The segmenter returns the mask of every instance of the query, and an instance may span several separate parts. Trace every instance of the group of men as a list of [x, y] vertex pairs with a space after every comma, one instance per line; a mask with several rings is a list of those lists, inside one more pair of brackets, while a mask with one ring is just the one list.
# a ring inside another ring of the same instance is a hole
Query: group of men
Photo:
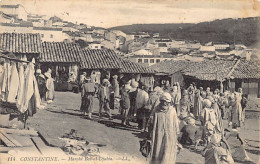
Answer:
[[[88, 78], [86, 78], [85, 73], [81, 76], [82, 82], [82, 97], [81, 112], [87, 113], [90, 119], [93, 108], [93, 97], [96, 93], [99, 100], [99, 117], [102, 117], [102, 111], [104, 110], [109, 119], [112, 120], [110, 103], [112, 92], [114, 97], [120, 98], [120, 107], [119, 112], [122, 119], [122, 126], [131, 126], [130, 122], [137, 122], [139, 130], [148, 131], [148, 137], [152, 142], [150, 154], [151, 159], [151, 163], [174, 163], [176, 159], [177, 149], [181, 147], [179, 143], [196, 146], [200, 145], [204, 146], [204, 150], [205, 162], [219, 163], [225, 161], [232, 164], [233, 158], [245, 161], [250, 161], [243, 146], [245, 142], [239, 136], [239, 127], [244, 126], [245, 116], [246, 96], [242, 96], [242, 89], [232, 93], [228, 91], [223, 92], [222, 89], [216, 89], [213, 93], [209, 87], [205, 90], [201, 87], [197, 88], [193, 82], [188, 88], [181, 88], [178, 82], [171, 87], [169, 83], [165, 82], [164, 86], [158, 86], [154, 88], [140, 84], [134, 79], [127, 80], [121, 87], [117, 81], [118, 75], [113, 76], [110, 84], [109, 77], [103, 79], [102, 85], [98, 86]], [[223, 119], [229, 120], [229, 128], [224, 129]], [[231, 142], [235, 139], [239, 140], [239, 144]]]
[[51, 69], [48, 69], [48, 71], [44, 73], [44, 76], [41, 72], [41, 69], [37, 69], [36, 72], [36, 77], [35, 75], [37, 82], [38, 86], [41, 100], [45, 100], [47, 103], [51, 103], [53, 101], [54, 97], [54, 80], [51, 76]]
[[[81, 104], [80, 111], [90, 119], [92, 118], [93, 106], [94, 96], [97, 95], [99, 102], [99, 117], [101, 118], [103, 115], [103, 111], [104, 109], [105, 113], [109, 118], [109, 120], [113, 120], [111, 113], [111, 104], [110, 102], [119, 97], [119, 84], [117, 80], [118, 76], [114, 74], [112, 82], [110, 84], [109, 77], [104, 78], [102, 84], [95, 83], [95, 79], [94, 81], [93, 78], [89, 77], [86, 76], [86, 72], [83, 72], [83, 73], [80, 77], [81, 98]], [[113, 94], [113, 97], [111, 101], [111, 98], [111, 94]]]

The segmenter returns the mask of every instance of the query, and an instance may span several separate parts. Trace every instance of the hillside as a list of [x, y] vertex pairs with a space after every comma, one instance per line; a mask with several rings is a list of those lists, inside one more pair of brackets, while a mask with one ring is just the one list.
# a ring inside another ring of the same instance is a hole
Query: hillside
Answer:
[[202, 43], [213, 41], [214, 42], [225, 42], [231, 44], [236, 43], [240, 43], [244, 44], [248, 46], [256, 44], [259, 39], [259, 23], [260, 17], [250, 17], [252, 18], [234, 19], [227, 19], [217, 20], [209, 22], [204, 22], [196, 24], [138, 24], [123, 26], [109, 28], [115, 30], [120, 30], [127, 33], [133, 32], [137, 32], [142, 31], [154, 33], [159, 32], [161, 36], [165, 37], [169, 37], [173, 39], [198, 40]]

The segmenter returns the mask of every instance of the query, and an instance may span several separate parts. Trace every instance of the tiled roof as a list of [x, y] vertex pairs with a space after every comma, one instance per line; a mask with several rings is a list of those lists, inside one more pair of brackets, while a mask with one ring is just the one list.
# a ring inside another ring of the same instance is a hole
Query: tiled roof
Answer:
[[172, 74], [176, 72], [181, 71], [184, 75], [192, 77], [200, 80], [204, 80], [211, 81], [215, 80], [219, 81], [223, 81], [227, 78], [235, 78], [242, 79], [249, 78], [260, 79], [260, 62], [258, 61], [236, 60], [232, 60], [210, 59], [205, 59], [204, 61], [198, 62], [193, 62], [185, 60], [172, 60], [164, 61], [154, 65], [150, 66], [149, 68], [153, 69], [157, 72], [162, 73]]
[[1, 5], [1, 8], [18, 8], [20, 6], [18, 5]]
[[58, 28], [46, 27], [33, 27], [33, 30], [41, 30], [54, 31], [62, 31], [62, 28]]
[[172, 74], [176, 72], [184, 70], [184, 69], [189, 67], [190, 66], [197, 62], [194, 62], [186, 60], [166, 60], [168, 61], [163, 61], [157, 64], [153, 65], [148, 68], [150, 68], [156, 71], [156, 72]]
[[69, 63], [80, 62], [81, 60], [81, 51], [79, 45], [74, 43], [56, 42], [43, 42], [42, 45], [42, 52], [40, 55], [40, 62], [64, 62]]
[[191, 66], [190, 66], [182, 71], [184, 75], [190, 76], [196, 78], [200, 80], [205, 80], [210, 81], [215, 80], [220, 81], [224, 81], [225, 78], [228, 78], [229, 73], [231, 72], [237, 61], [235, 60], [205, 60], [201, 62], [198, 62], [195, 64]]
[[117, 55], [113, 50], [105, 49], [86, 49], [81, 51], [83, 52], [82, 54], [81, 69], [119, 69], [121, 68], [119, 59]]
[[14, 53], [40, 53], [41, 51], [41, 41], [40, 36], [39, 34], [23, 33], [1, 33], [0, 36], [0, 49], [2, 49], [2, 50]]
[[124, 59], [120, 58], [120, 60], [122, 68], [120, 71], [120, 73], [142, 73], [151, 74], [155, 73], [155, 71], [151, 69], [140, 64], [136, 63], [133, 62], [128, 60], [129, 59]]
[[238, 64], [234, 69], [234, 70], [231, 75], [232, 77], [240, 79], [247, 78], [249, 79], [252, 78], [260, 79], [260, 62], [258, 61], [253, 61], [241, 60]]
[[[24, 21], [15, 20], [15, 23], [0, 23], [2, 27], [3, 26], [18, 27], [33, 27], [33, 26], [32, 22]], [[15, 16], [14, 15], [10, 15], [10, 16], [15, 18]]]

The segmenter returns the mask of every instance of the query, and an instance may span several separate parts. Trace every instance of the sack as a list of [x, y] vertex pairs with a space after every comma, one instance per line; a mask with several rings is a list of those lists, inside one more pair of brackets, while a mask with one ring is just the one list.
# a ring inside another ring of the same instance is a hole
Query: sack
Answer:
[[138, 142], [140, 142], [140, 151], [144, 157], [148, 157], [150, 153], [151, 149], [151, 141], [146, 139], [143, 140]]

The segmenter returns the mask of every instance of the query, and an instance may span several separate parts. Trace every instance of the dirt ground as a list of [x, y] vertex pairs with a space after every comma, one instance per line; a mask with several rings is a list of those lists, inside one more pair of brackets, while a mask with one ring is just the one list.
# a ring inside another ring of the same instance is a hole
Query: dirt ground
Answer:
[[[84, 136], [88, 141], [106, 145], [106, 150], [122, 154], [130, 160], [130, 163], [136, 163], [135, 161], [147, 162], [145, 158], [141, 154], [139, 150], [139, 142], [143, 135], [141, 132], [134, 127], [122, 127], [117, 115], [119, 111], [113, 111], [114, 116], [115, 119], [111, 121], [106, 118], [99, 120], [96, 114], [98, 111], [98, 102], [95, 98], [94, 105], [94, 113], [93, 120], [89, 120], [81, 116], [79, 111], [80, 103], [80, 94], [77, 94], [69, 92], [56, 92], [55, 99], [53, 103], [46, 108], [37, 112], [34, 116], [28, 119], [28, 125], [41, 133], [42, 135], [50, 145], [61, 147], [64, 143], [58, 138], [73, 129], [77, 130], [79, 136]], [[241, 136], [247, 140], [246, 150], [249, 156], [255, 163], [259, 163], [260, 148], [259, 127], [260, 113], [259, 111], [250, 109], [246, 113], [246, 127], [241, 129]], [[195, 151], [192, 149], [185, 148], [177, 155], [177, 163], [204, 163], [204, 159], [200, 153]], [[132, 125], [136, 125], [133, 122]]]

